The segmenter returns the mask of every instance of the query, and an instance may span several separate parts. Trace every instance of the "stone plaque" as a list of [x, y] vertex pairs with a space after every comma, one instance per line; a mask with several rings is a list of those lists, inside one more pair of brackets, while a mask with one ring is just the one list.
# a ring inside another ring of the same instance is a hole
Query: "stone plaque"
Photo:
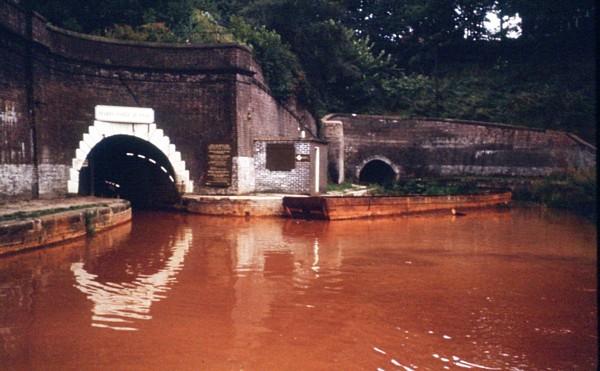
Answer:
[[95, 116], [96, 120], [102, 121], [124, 123], [142, 123], [149, 124], [154, 123], [154, 110], [150, 108], [115, 106], [96, 105], [95, 108]]
[[205, 185], [207, 186], [220, 187], [229, 187], [231, 184], [231, 169], [232, 165], [231, 144], [227, 143], [212, 143], [207, 145], [207, 160], [208, 162]]

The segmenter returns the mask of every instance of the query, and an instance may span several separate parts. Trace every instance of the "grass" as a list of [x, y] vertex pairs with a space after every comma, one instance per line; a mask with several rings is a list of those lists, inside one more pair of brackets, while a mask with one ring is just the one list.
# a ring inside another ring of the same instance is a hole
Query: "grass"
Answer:
[[597, 181], [595, 169], [592, 171], [575, 171], [564, 174], [554, 174], [544, 178], [532, 181], [529, 186], [515, 191], [513, 196], [515, 200], [531, 201], [539, 203], [551, 208], [566, 209], [577, 213], [593, 220], [597, 220]]
[[332, 183], [328, 183], [327, 188], [327, 192], [339, 192], [349, 190], [355, 187], [353, 185], [351, 182], [345, 182], [343, 183], [338, 184]]
[[566, 173], [559, 173], [541, 178], [512, 177], [477, 177], [421, 178], [403, 180], [396, 183], [381, 185], [374, 184], [369, 186], [372, 195], [402, 196], [407, 195], [465, 195], [478, 193], [487, 188], [508, 188], [512, 189], [514, 200], [535, 202], [550, 208], [569, 210], [593, 220], [597, 220], [597, 179], [595, 170], [588, 171], [573, 171]]
[[369, 188], [372, 188], [371, 194], [376, 195], [400, 196], [411, 195], [423, 195], [427, 196], [448, 195], [456, 195], [475, 194], [481, 191], [475, 180], [468, 180], [461, 178], [417, 178], [404, 180], [394, 183], [390, 183], [383, 185], [370, 185]]
[[67, 207], [52, 208], [46, 209], [27, 211], [20, 211], [13, 213], [2, 215], [0, 215], [0, 222], [36, 218], [47, 215], [68, 211], [90, 208], [108, 206], [107, 204], [101, 203], [97, 203], [95, 204], [91, 204], [75, 205]]

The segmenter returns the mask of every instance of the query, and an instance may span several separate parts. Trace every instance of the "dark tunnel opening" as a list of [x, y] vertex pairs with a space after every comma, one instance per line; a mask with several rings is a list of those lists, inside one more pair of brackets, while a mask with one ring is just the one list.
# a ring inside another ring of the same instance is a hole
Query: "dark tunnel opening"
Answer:
[[373, 184], [388, 185], [393, 183], [396, 179], [396, 174], [391, 166], [383, 161], [379, 160], [372, 160], [365, 165], [361, 170], [359, 176], [359, 183]]
[[117, 135], [101, 140], [89, 153], [79, 175], [79, 195], [92, 195], [100, 197], [117, 197], [129, 200], [134, 208], [162, 208], [176, 203], [179, 199], [179, 194], [176, 187], [174, 171], [167, 157], [156, 147], [152, 144], [136, 137], [125, 135]]

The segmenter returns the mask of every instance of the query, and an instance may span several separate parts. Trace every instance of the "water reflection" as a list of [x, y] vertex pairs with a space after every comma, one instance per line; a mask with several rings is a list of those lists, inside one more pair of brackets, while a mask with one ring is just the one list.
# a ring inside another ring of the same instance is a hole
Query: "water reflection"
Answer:
[[175, 283], [177, 275], [183, 267], [185, 257], [193, 241], [191, 228], [182, 228], [177, 234], [170, 247], [171, 256], [164, 263], [164, 267], [155, 273], [147, 275], [139, 274], [131, 282], [101, 282], [96, 274], [91, 273], [86, 270], [83, 261], [72, 263], [70, 268], [76, 280], [75, 287], [85, 294], [94, 304], [92, 311], [92, 326], [124, 331], [135, 331], [134, 320], [148, 320], [152, 318], [150, 311], [153, 302], [157, 302], [165, 298], [165, 294], [169, 289], [171, 284]]
[[431, 216], [338, 222], [333, 223], [271, 219], [228, 219], [158, 213], [136, 214], [132, 227], [112, 230], [87, 240], [0, 261], [0, 363], [11, 369], [237, 369], [341, 369], [345, 370], [494, 369], [595, 369], [597, 356], [596, 273], [596, 226], [573, 217], [517, 209], [507, 213], [473, 212], [461, 218]]

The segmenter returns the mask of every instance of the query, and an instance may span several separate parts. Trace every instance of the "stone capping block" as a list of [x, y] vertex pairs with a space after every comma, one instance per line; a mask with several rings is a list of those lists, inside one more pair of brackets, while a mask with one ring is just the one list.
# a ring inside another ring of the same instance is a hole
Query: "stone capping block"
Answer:
[[131, 207], [129, 202], [125, 200], [115, 200], [107, 202], [101, 202], [101, 205], [92, 205], [75, 210], [61, 211], [28, 219], [0, 222], [0, 256], [15, 253], [34, 248], [45, 247], [57, 243], [93, 234], [130, 221], [131, 217]]

